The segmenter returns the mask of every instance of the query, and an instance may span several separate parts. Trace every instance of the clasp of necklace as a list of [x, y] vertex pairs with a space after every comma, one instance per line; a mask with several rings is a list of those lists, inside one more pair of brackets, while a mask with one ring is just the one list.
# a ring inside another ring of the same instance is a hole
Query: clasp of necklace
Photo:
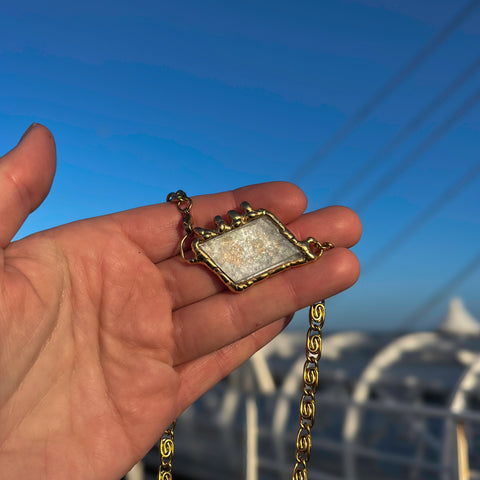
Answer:
[[193, 203], [192, 199], [182, 190], [176, 190], [178, 191], [169, 193], [166, 199], [167, 202], [175, 202], [179, 211], [181, 212], [182, 216], [182, 221], [185, 234], [181, 241], [180, 246], [181, 255], [184, 260], [190, 263], [196, 263], [198, 259], [194, 258], [186, 258], [184, 246], [186, 241], [190, 236], [194, 234], [193, 225], [193, 218], [190, 212], [192, 207]]
[[320, 257], [324, 252], [333, 248], [334, 248], [334, 244], [330, 242], [324, 242], [322, 243], [315, 239], [316, 238], [309, 237], [306, 241], [309, 247], [310, 251], [318, 257]]

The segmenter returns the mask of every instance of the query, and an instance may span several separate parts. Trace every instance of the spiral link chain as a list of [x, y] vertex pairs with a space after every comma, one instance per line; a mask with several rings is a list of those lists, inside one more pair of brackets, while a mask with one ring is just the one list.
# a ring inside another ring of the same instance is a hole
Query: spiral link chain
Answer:
[[318, 385], [318, 362], [321, 356], [322, 343], [321, 332], [325, 319], [325, 307], [324, 300], [311, 306], [309, 316], [309, 327], [306, 339], [306, 359], [303, 371], [303, 391], [300, 403], [299, 411], [300, 415], [299, 420], [299, 427], [296, 440], [296, 452], [295, 457], [296, 463], [293, 470], [292, 476], [292, 480], [307, 480], [308, 476], [307, 469], [307, 463], [310, 458], [311, 442], [311, 428], [313, 427], [315, 416], [315, 396]]
[[160, 441], [160, 452], [161, 462], [158, 480], [172, 480], [172, 463], [174, 451], [174, 430], [176, 422], [174, 421], [165, 431]]
[[[311, 444], [312, 444], [311, 433], [315, 418], [315, 396], [318, 385], [318, 362], [321, 356], [322, 342], [321, 332], [325, 319], [325, 304], [323, 300], [310, 306], [309, 323], [306, 340], [306, 359], [303, 370], [303, 390], [299, 408], [299, 427], [296, 440], [295, 464], [292, 475], [292, 480], [308, 480], [307, 464], [310, 458]], [[175, 420], [162, 436], [160, 443], [160, 451], [161, 463], [158, 480], [172, 480], [172, 462], [174, 451], [174, 436]], [[181, 189], [167, 196], [167, 202], [176, 202], [179, 210], [183, 216], [183, 225], [186, 233], [181, 243], [181, 254], [184, 259], [183, 245], [186, 239], [193, 233], [192, 218], [190, 212], [192, 205], [192, 200]], [[317, 251], [318, 258], [327, 250], [333, 248], [333, 244], [327, 242], [323, 243], [310, 239]]]

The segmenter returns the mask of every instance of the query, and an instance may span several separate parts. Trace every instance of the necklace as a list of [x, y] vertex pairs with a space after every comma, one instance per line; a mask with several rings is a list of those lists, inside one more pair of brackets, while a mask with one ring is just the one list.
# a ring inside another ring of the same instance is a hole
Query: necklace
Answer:
[[[235, 211], [227, 212], [232, 222], [228, 225], [221, 216], [214, 217], [217, 229], [194, 228], [191, 214], [192, 200], [181, 190], [167, 195], [167, 202], [176, 202], [178, 210], [182, 213], [185, 234], [180, 243], [180, 250], [183, 259], [191, 264], [201, 263], [216, 274], [231, 291], [239, 292], [286, 269], [317, 260], [327, 250], [333, 248], [333, 244], [327, 242], [321, 243], [311, 237], [304, 241], [300, 241], [270, 212], [263, 209], [255, 210], [246, 202], [241, 203], [242, 213]], [[296, 441], [295, 463], [291, 480], [308, 480], [307, 465], [310, 457], [311, 443], [311, 431], [315, 417], [315, 396], [318, 384], [318, 364], [321, 354], [321, 332], [325, 317], [325, 305], [323, 300], [312, 305], [309, 312], [309, 325], [306, 341], [306, 359], [303, 371], [303, 389], [299, 409], [299, 426]], [[159, 473], [159, 480], [172, 480], [172, 462], [174, 450], [174, 435], [175, 421], [167, 428], [160, 441], [160, 451], [161, 463]], [[187, 240], [191, 240], [191, 253], [185, 251]]]

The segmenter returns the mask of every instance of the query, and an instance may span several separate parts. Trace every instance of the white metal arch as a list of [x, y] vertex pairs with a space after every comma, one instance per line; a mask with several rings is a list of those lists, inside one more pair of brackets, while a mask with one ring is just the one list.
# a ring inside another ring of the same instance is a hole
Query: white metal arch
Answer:
[[144, 468], [143, 463], [144, 462], [140, 461], [126, 474], [126, 480], [144, 480], [145, 477], [144, 472]]
[[437, 343], [439, 337], [437, 333], [429, 332], [421, 332], [406, 335], [395, 340], [378, 352], [364, 370], [354, 389], [352, 396], [352, 402], [347, 409], [345, 417], [343, 430], [344, 446], [344, 465], [346, 478], [349, 480], [357, 480], [357, 475], [355, 465], [355, 446], [363, 411], [361, 405], [365, 403], [368, 399], [370, 394], [371, 386], [379, 380], [383, 371], [390, 366], [399, 360], [404, 353], [421, 349]]
[[466, 368], [453, 393], [450, 403], [450, 410], [451, 414], [446, 421], [446, 428], [443, 452], [442, 461], [445, 469], [444, 480], [450, 480], [449, 472], [455, 471], [457, 451], [455, 447], [456, 445], [456, 428], [458, 421], [455, 417], [466, 409], [466, 394], [480, 385], [480, 355], [477, 355], [472, 363]]
[[[280, 465], [289, 465], [291, 459], [287, 458], [286, 447], [284, 443], [285, 433], [289, 418], [290, 407], [292, 401], [299, 401], [300, 397], [300, 390], [303, 382], [302, 375], [302, 371], [305, 360], [305, 356], [301, 354], [293, 364], [283, 381], [275, 406], [272, 429], [274, 438], [276, 443], [277, 459]], [[323, 358], [336, 359], [341, 356], [341, 351], [346, 349], [353, 348], [363, 343], [368, 338], [366, 334], [358, 332], [341, 332], [328, 337], [324, 347]]]
[[[298, 357], [285, 377], [281, 387], [281, 393], [278, 397], [276, 404], [273, 420], [273, 433], [279, 433], [284, 432], [288, 419], [288, 415], [290, 403], [294, 395], [300, 395], [300, 388], [302, 384], [302, 368], [306, 358], [303, 355]], [[325, 341], [324, 351], [322, 354], [322, 358], [336, 359], [341, 356], [341, 351], [349, 348], [353, 348], [358, 345], [364, 342], [367, 337], [365, 334], [358, 332], [346, 332], [334, 334]]]

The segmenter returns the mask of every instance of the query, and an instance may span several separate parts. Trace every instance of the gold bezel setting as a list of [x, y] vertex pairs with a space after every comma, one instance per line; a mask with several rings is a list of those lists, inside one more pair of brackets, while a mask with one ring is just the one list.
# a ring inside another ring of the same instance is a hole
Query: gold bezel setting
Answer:
[[[280, 221], [275, 215], [264, 209], [255, 210], [246, 202], [241, 202], [242, 214], [235, 211], [229, 211], [228, 214], [231, 220], [231, 224], [227, 224], [220, 215], [213, 218], [217, 226], [215, 230], [200, 228], [193, 228], [197, 236], [193, 241], [191, 247], [195, 257], [189, 261], [193, 263], [199, 262], [203, 264], [215, 273], [231, 290], [239, 292], [262, 280], [289, 268], [307, 263], [316, 260], [323, 252], [322, 246], [314, 239], [310, 237], [305, 241], [298, 241], [294, 236]], [[292, 261], [288, 261], [273, 265], [241, 281], [236, 281], [222, 269], [220, 264], [201, 247], [211, 240], [256, 221], [261, 218], [267, 218], [282, 237], [295, 247], [299, 255]]]

